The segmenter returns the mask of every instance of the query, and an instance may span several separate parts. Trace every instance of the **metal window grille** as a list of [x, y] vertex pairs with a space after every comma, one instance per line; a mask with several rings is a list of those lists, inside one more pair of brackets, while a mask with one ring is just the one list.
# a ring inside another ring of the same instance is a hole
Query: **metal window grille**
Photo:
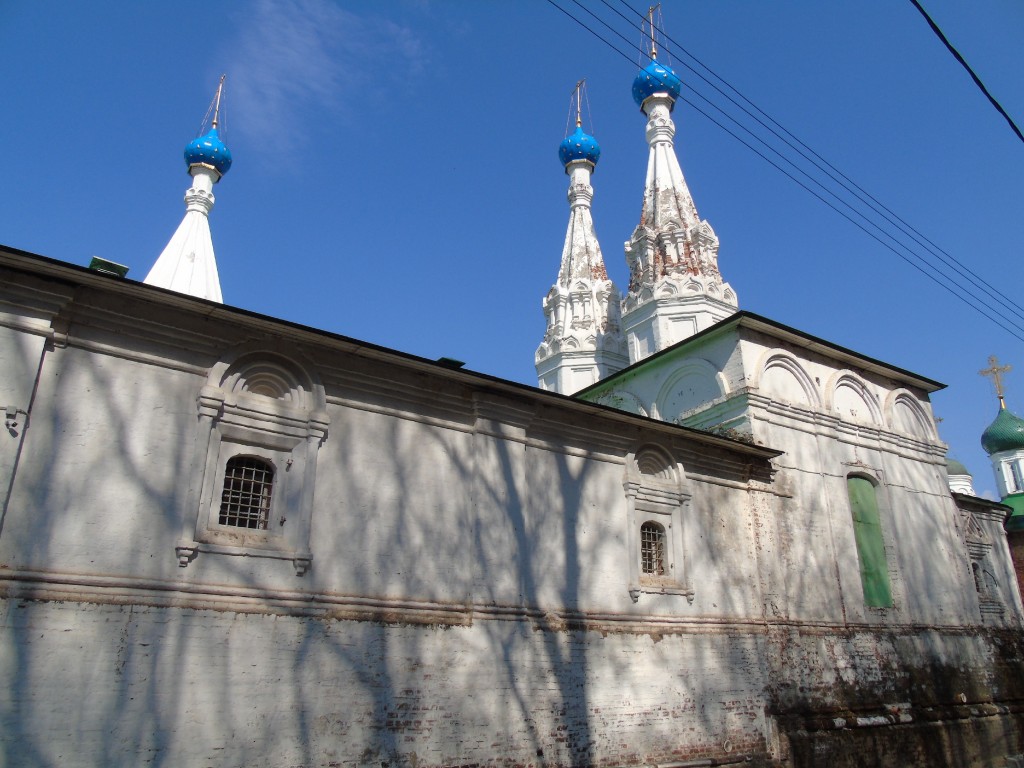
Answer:
[[651, 522], [645, 522], [641, 527], [641, 562], [643, 574], [661, 576], [665, 576], [665, 530], [661, 525]]
[[222, 525], [253, 529], [266, 529], [270, 510], [274, 471], [273, 467], [269, 462], [253, 457], [233, 457], [227, 461], [221, 505], [218, 522]]

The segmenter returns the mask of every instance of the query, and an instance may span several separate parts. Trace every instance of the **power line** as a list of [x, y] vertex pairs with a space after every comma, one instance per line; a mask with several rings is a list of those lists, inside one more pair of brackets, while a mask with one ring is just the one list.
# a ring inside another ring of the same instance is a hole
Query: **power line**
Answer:
[[[913, 261], [846, 213], [838, 208], [743, 139], [692, 102], [680, 96], [680, 99], [763, 159], [820, 201], [928, 278], [965, 304], [974, 309], [1019, 340], [1024, 342], [1024, 336], [1016, 332], [1002, 322], [1002, 318], [990, 314], [979, 305], [973, 303], [919, 264]], [[899, 245], [921, 262], [921, 257], [894, 240]], [[1013, 326], [1024, 333], [1024, 327], [1010, 319]], [[944, 277], [949, 277], [938, 273]]]
[[[681, 96], [682, 100], [796, 183], [916, 269], [938, 285], [1018, 339], [1024, 341], [1024, 337], [1005, 324], [1003, 320], [1009, 322], [1019, 331], [1024, 332], [1024, 326], [1009, 317], [1001, 318], [992, 315], [980, 305], [972, 302], [949, 284], [957, 285], [954, 278], [909, 246], [899, 240], [829, 189], [782, 153], [705, 96], [692, 88], [692, 93], [708, 104], [786, 163], [804, 176], [880, 233], [906, 252], [909, 256], [902, 253], [816, 192], [688, 99]], [[684, 66], [707, 83], [780, 139], [843, 188], [876, 213], [881, 213], [864, 199], [864, 194], [884, 209], [888, 210], [805, 144], [794, 136], [725, 81], [700, 62], [691, 53], [679, 48], [713, 76], [720, 80], [740, 97], [824, 163], [849, 182], [860, 194], [841, 182], [771, 128], [702, 75], [684, 62]], [[985, 293], [994, 299], [993, 292], [1015, 307], [1020, 307], [946, 253], [948, 260], [940, 258], [966, 279], [970, 286]], [[551, 0], [546, 1], [589, 32], [614, 51], [632, 63], [632, 58], [580, 19]], [[573, 0], [574, 3], [631, 47], [635, 47], [627, 38], [577, 0]], [[882, 214], [892, 224], [896, 225], [904, 235], [908, 235], [920, 245], [928, 249], [918, 238], [914, 237], [888, 217]], [[984, 298], [968, 291], [971, 300], [985, 302]], [[659, 29], [663, 38], [675, 43], [672, 39]], [[1010, 311], [1020, 319], [1024, 319], [1020, 312]], [[618, 11], [612, 9], [616, 14], [625, 19]], [[930, 243], [928, 239], [918, 233], [921, 238]], [[892, 214], [899, 221], [904, 223], [902, 219]], [[912, 227], [904, 225], [916, 233]], [[967, 276], [973, 275], [977, 280]]]
[[[712, 117], [706, 112], [684, 97], [679, 97], [683, 102], [688, 104], [750, 149], [803, 188], [823, 202], [881, 244], [922, 273], [951, 293], [961, 301], [974, 308], [989, 319], [1012, 334], [1016, 335], [1013, 331], [986, 311], [968, 301], [959, 293], [955, 291], [946, 283], [936, 277], [933, 272], [938, 275], [944, 280], [951, 281], [951, 276], [945, 273], [904, 243], [901, 242], [888, 232], [836, 194], [830, 189], [797, 165], [789, 158], [784, 155], [747, 127], [741, 123], [697, 90], [690, 88], [691, 92], [711, 107], [717, 111], [765, 147], [783, 161], [807, 178], [811, 183], [815, 185], [865, 222], [868, 226], [872, 227], [905, 251], [909, 256], [899, 252], [872, 232], [868, 230], [861, 224], [823, 198], [823, 197], [791, 174]], [[606, 22], [583, 5], [577, 0], [572, 0], [575, 4], [591, 16], [598, 20], [603, 26], [611, 31], [628, 45], [631, 45], [628, 38], [614, 29]], [[617, 48], [609, 41], [602, 37], [580, 20], [560, 8], [565, 13], [582, 26], [600, 39], [611, 48], [622, 55], [628, 60], [630, 57]], [[994, 298], [993, 291], [1001, 296], [994, 288], [987, 290], [965, 274], [965, 269], [959, 269], [953, 264], [954, 269], [972, 285], [977, 289], [980, 289]], [[862, 203], [866, 202], [863, 198], [847, 186], [842, 184], [831, 174], [826, 171], [827, 175], [842, 186]], [[683, 62], [681, 63], [722, 94], [722, 91], [688, 65]], [[1012, 318], [1004, 318], [1020, 331], [1024, 332], [1024, 326]], [[719, 77], [688, 52], [684, 52], [699, 63], [713, 75]], [[658, 29], [664, 39], [672, 40], [663, 30]], [[759, 123], [770, 130], [773, 130], [762, 121], [751, 115]], [[1015, 313], [1019, 320], [1024, 320], [1024, 316], [1019, 313]], [[823, 170], [819, 164], [813, 163], [819, 170]], [[615, 11], [621, 18], [626, 19], [622, 14]], [[637, 13], [643, 22], [647, 20]], [[746, 100], [737, 90], [737, 95]], [[790, 142], [786, 142], [790, 147], [795, 149]], [[971, 295], [976, 300], [982, 297]], [[743, 109], [749, 115], [749, 110]], [[723, 81], [729, 87], [735, 89]], [[730, 101], [736, 102], [730, 97]], [[756, 109], [756, 105], [750, 104]], [[770, 120], [770, 116], [764, 115]], [[777, 132], [771, 131], [777, 136]], [[807, 159], [806, 155], [800, 154]], [[870, 203], [869, 207], [874, 208]], [[728, 95], [723, 93], [728, 99]], [[780, 125], [780, 129], [784, 130]], [[926, 271], [930, 269], [932, 272]], [[888, 220], [893, 223], [891, 219]]]
[[997, 100], [992, 95], [984, 84], [959, 52], [950, 42], [942, 31], [917, 0], [910, 0], [925, 19], [933, 31], [949, 51], [970, 75], [974, 82], [995, 108], [1004, 118], [1019, 139], [1024, 143], [1024, 136], [1021, 131]]

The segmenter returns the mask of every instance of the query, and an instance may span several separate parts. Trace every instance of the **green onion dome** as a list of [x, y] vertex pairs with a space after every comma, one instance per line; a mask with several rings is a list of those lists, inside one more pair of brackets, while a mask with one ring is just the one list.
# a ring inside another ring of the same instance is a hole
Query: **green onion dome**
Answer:
[[954, 476], [965, 475], [971, 477], [971, 473], [964, 464], [953, 458], [947, 456], [946, 465], [947, 476]]
[[1007, 408], [1001, 408], [995, 420], [986, 428], [981, 437], [981, 444], [986, 453], [990, 455], [1006, 451], [1024, 449], [1024, 420], [1012, 413]]

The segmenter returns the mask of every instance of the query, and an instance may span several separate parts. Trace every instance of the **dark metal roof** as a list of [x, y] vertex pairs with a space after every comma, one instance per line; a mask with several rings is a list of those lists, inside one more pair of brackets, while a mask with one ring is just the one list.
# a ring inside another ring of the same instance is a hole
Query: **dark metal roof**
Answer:
[[72, 285], [83, 285], [126, 295], [142, 295], [147, 301], [212, 318], [221, 318], [276, 333], [315, 340], [346, 352], [423, 371], [478, 387], [482, 387], [543, 401], [545, 405], [564, 408], [581, 413], [597, 415], [616, 421], [674, 434], [685, 433], [694, 440], [762, 459], [769, 459], [782, 455], [781, 451], [638, 415], [490, 375], [463, 369], [454, 369], [450, 365], [327, 331], [158, 287], [127, 278], [92, 270], [11, 247], [0, 245], [0, 265], [39, 275]]

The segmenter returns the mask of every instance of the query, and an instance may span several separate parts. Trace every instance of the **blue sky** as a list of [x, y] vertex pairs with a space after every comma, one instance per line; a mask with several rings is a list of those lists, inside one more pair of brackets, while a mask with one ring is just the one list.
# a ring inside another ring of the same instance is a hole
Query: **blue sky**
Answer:
[[[211, 222], [226, 303], [433, 358], [455, 356], [472, 369], [534, 385], [533, 353], [545, 327], [540, 302], [556, 275], [568, 212], [557, 146], [565, 133], [570, 92], [577, 79], [587, 77], [592, 131], [604, 150], [594, 179], [596, 228], [612, 278], [626, 285], [622, 245], [638, 221], [646, 162], [644, 119], [629, 95], [636, 67], [544, 1], [342, 3], [323, 0], [143, 3], [4, 0], [0, 5], [0, 132], [7, 147], [0, 243], [82, 265], [95, 254], [131, 266], [130, 278], [142, 279], [182, 218], [186, 175], [181, 149], [195, 136], [221, 73], [228, 73], [225, 138], [235, 163], [219, 185]], [[977, 273], [1016, 298], [1024, 281], [1023, 147], [907, 1], [667, 1], [662, 14], [670, 36], [868, 191]], [[684, 103], [675, 111], [677, 151], [700, 212], [721, 238], [720, 269], [739, 295], [741, 307], [951, 385], [933, 398], [943, 437], [973, 472], [979, 492], [993, 491], [992, 473], [977, 439], [997, 410], [990, 383], [977, 375], [991, 353], [1017, 367], [1007, 378], [1009, 406], [1024, 415], [1024, 344], [937, 287]], [[924, 5], [1018, 123], [1024, 123], [1024, 7], [1016, 0], [925, 0]], [[606, 19], [617, 20], [598, 0], [580, 1]], [[614, 24], [636, 42], [640, 34], [619, 19]], [[670, 44], [660, 59], [684, 59]]]

